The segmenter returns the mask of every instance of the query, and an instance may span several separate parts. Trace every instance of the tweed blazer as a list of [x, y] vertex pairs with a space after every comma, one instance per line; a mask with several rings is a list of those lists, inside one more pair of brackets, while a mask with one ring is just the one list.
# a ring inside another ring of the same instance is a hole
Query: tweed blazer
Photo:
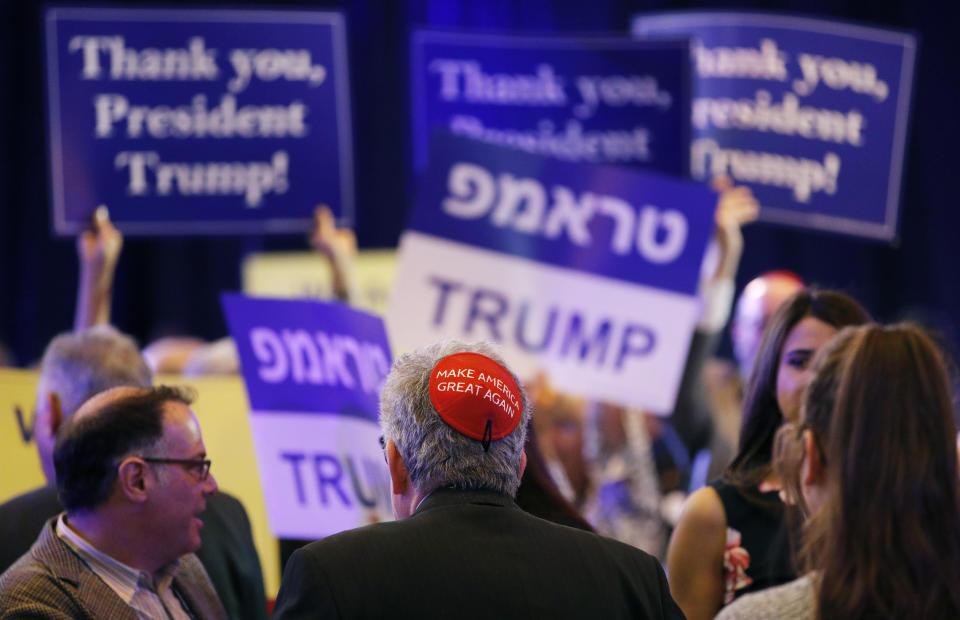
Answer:
[[[30, 551], [0, 576], [0, 619], [27, 617], [32, 618], [138, 620], [136, 612], [130, 607], [85, 564], [55, 533], [56, 517], [47, 522]], [[226, 620], [226, 614], [200, 562], [192, 553], [181, 558], [180, 566], [172, 585], [197, 620]]]
[[[249, 517], [239, 500], [221, 490], [207, 498], [206, 510], [199, 516], [205, 525], [201, 533], [202, 545], [196, 554], [210, 578], [216, 592], [232, 620], [267, 620], [267, 606], [260, 561], [253, 540]], [[0, 574], [31, 548], [49, 518], [63, 512], [55, 486], [44, 486], [11, 499], [0, 505]]]

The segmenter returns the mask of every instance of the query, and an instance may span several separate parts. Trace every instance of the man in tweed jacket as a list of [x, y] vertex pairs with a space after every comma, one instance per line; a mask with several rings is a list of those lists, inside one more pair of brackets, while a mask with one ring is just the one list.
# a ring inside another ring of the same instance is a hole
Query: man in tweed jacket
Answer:
[[189, 396], [180, 390], [163, 386], [155, 388], [118, 387], [102, 393], [84, 404], [59, 433], [54, 453], [58, 490], [66, 512], [48, 521], [32, 549], [0, 577], [0, 618], [35, 617], [58, 618], [126, 618], [223, 619], [227, 616], [194, 552], [200, 545], [201, 520], [197, 517], [205, 508], [206, 498], [217, 491], [195, 416], [189, 408]]
[[[153, 386], [153, 375], [133, 339], [108, 325], [99, 325], [78, 331], [59, 334], [46, 347], [39, 369], [36, 398], [33, 440], [47, 484], [0, 503], [0, 573], [4, 572], [29, 550], [50, 518], [64, 512], [57, 495], [53, 456], [54, 444], [58, 429], [89, 398], [112, 387], [129, 386], [146, 388]], [[207, 499], [206, 511], [199, 516], [204, 523], [202, 547], [196, 552], [230, 618], [234, 620], [267, 620], [267, 606], [260, 562], [253, 540], [249, 518], [243, 504], [230, 494], [219, 491]]]
[[[47, 523], [28, 555], [23, 556], [0, 580], [0, 617], [67, 617], [81, 619], [108, 618], [120, 620], [138, 620], [137, 613], [101, 580], [55, 533], [57, 519], [53, 518]], [[224, 618], [219, 601], [212, 589], [202, 566], [192, 553], [180, 558], [177, 574], [172, 585], [197, 618]]]

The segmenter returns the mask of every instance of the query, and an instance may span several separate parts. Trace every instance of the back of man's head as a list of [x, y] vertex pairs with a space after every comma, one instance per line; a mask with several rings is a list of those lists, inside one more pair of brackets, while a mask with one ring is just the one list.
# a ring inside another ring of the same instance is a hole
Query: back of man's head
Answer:
[[[405, 354], [396, 360], [383, 388], [380, 403], [380, 423], [385, 436], [396, 444], [414, 486], [424, 493], [443, 486], [464, 489], [488, 489], [515, 496], [519, 483], [519, 469], [531, 412], [527, 398], [515, 375], [506, 366], [492, 346], [484, 343], [468, 344], [456, 341], [445, 341]], [[439, 378], [434, 371], [443, 359], [457, 362]], [[498, 425], [503, 425], [505, 435], [498, 431]]]
[[795, 273], [784, 270], [775, 270], [762, 273], [745, 286], [737, 301], [732, 326], [731, 335], [734, 352], [744, 379], [748, 377], [752, 368], [763, 332], [770, 318], [783, 302], [805, 286], [804, 281]]
[[62, 420], [70, 416], [89, 398], [110, 388], [121, 386], [149, 387], [152, 383], [152, 376], [133, 339], [107, 325], [100, 325], [77, 332], [63, 333], [54, 338], [47, 347], [41, 362], [36, 399], [35, 438], [43, 472], [50, 483], [55, 481], [52, 453], [56, 433]]
[[120, 387], [105, 391], [88, 400], [66, 423], [58, 435], [53, 454], [59, 496], [62, 504], [69, 514], [94, 510], [108, 499], [117, 473], [117, 464], [125, 457], [150, 448], [163, 441], [164, 431], [163, 421], [165, 404], [171, 401], [189, 404], [193, 395], [179, 388], [161, 386], [154, 388]]
[[89, 398], [112, 387], [123, 386], [149, 387], [152, 383], [152, 375], [133, 339], [108, 325], [100, 325], [77, 332], [63, 333], [54, 338], [46, 348], [40, 367], [41, 384], [44, 389], [57, 394], [63, 414], [68, 417], [74, 412]]

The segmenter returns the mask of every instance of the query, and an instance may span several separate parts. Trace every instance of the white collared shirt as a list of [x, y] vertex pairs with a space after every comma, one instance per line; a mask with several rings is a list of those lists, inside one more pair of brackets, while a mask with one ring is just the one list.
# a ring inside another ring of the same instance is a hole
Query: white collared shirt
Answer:
[[191, 620], [191, 616], [184, 603], [171, 586], [178, 566], [176, 562], [161, 569], [156, 577], [145, 571], [141, 571], [126, 565], [98, 550], [78, 534], [67, 524], [65, 512], [59, 517], [56, 528], [56, 535], [74, 551], [105, 584], [109, 587], [144, 620]]

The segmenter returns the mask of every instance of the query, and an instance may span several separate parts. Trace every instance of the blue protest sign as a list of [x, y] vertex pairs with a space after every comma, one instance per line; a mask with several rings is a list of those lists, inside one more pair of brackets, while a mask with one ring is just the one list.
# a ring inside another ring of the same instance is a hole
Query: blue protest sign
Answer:
[[752, 188], [761, 205], [760, 220], [881, 239], [896, 237], [916, 46], [916, 38], [907, 33], [817, 19], [746, 13], [706, 12], [640, 15], [633, 21], [633, 34], [644, 38], [691, 36], [695, 79], [692, 115], [691, 175], [702, 180], [723, 173]]
[[681, 175], [687, 172], [689, 124], [689, 49], [685, 40], [641, 42], [620, 38], [593, 38], [502, 36], [422, 31], [413, 32], [411, 49], [414, 126], [414, 168], [419, 174], [426, 170], [430, 135], [437, 128], [457, 135], [569, 161], [615, 164]]
[[423, 193], [409, 221], [409, 229], [561, 267], [686, 294], [695, 294], [704, 250], [711, 232], [715, 196], [702, 185], [619, 167], [577, 165], [437, 132], [431, 147], [431, 164], [422, 183]]
[[250, 298], [236, 294], [222, 295], [223, 309], [238, 351], [251, 409], [251, 427], [271, 529], [276, 536], [302, 538], [320, 537], [367, 523], [390, 518], [389, 482], [379, 444], [378, 407], [380, 389], [390, 368], [390, 353], [382, 320], [342, 305], [311, 301]]
[[396, 277], [387, 317], [392, 347], [399, 352], [448, 337], [499, 342], [510, 365], [523, 379], [543, 371], [560, 391], [645, 409], [665, 416], [671, 412], [700, 306], [696, 294], [698, 275], [712, 224], [716, 196], [701, 184], [619, 167], [571, 163], [438, 133], [431, 147], [431, 160], [410, 225], [401, 240]]
[[303, 11], [82, 8], [55, 7], [46, 10], [46, 56], [53, 223], [55, 233], [72, 236], [84, 228], [97, 205], [106, 204], [119, 228], [127, 234], [197, 234], [297, 232], [307, 230], [314, 205], [327, 203], [343, 224], [353, 219], [352, 142], [344, 23], [339, 13]]
[[379, 390], [390, 365], [389, 349], [382, 319], [341, 304], [327, 304], [315, 301], [265, 299], [225, 294], [222, 301], [227, 320], [235, 339], [252, 407], [257, 410], [314, 412], [319, 410], [377, 421]]

